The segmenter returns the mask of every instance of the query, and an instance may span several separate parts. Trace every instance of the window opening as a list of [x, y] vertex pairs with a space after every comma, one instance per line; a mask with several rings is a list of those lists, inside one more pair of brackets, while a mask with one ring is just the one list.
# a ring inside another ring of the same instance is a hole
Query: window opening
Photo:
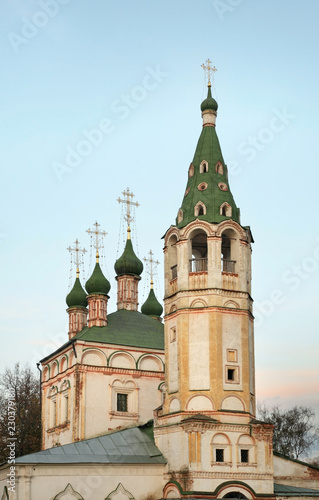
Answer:
[[227, 208], [226, 210], [226, 206], [225, 204], [222, 208], [222, 215], [225, 216], [228, 214], [226, 212]]
[[216, 462], [224, 462], [224, 449], [216, 449]]
[[200, 173], [204, 173], [208, 172], [208, 163], [205, 161], [203, 161], [200, 165]]
[[170, 342], [175, 342], [176, 340], [176, 329], [174, 326], [172, 329], [171, 327], [170, 336]]
[[240, 450], [241, 454], [241, 462], [244, 463], [248, 463], [249, 461], [249, 450], [247, 449], [242, 449]]
[[53, 426], [54, 428], [57, 424], [57, 411], [56, 400], [53, 400], [52, 403], [52, 420]]
[[65, 396], [65, 421], [68, 421], [68, 417], [69, 401], [69, 397], [67, 396]]
[[235, 381], [235, 369], [227, 369], [227, 380], [230, 381]]
[[127, 412], [128, 410], [128, 396], [127, 394], [117, 393], [117, 411], [122, 412]]
[[221, 254], [222, 262], [222, 271], [225, 272], [230, 273], [234, 273], [235, 271], [235, 265], [236, 261], [232, 260], [231, 259], [231, 241], [230, 237], [224, 234], [222, 236]]
[[202, 232], [196, 235], [192, 240], [192, 257], [189, 262], [189, 272], [207, 272], [207, 237], [206, 233]]
[[204, 215], [204, 211], [202, 205], [200, 205], [198, 212], [198, 216]]
[[221, 162], [217, 162], [216, 167], [216, 173], [223, 175], [223, 166]]

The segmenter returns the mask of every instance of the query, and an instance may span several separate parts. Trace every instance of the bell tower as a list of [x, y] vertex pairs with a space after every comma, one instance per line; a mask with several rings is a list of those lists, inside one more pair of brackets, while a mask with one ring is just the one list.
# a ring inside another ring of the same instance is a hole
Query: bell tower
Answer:
[[207, 97], [201, 104], [203, 125], [194, 156], [188, 170], [188, 180], [175, 224], [169, 228], [164, 237], [165, 295], [164, 300], [165, 330], [166, 377], [163, 405], [155, 414], [154, 433], [157, 444], [167, 459], [171, 473], [163, 498], [184, 498], [192, 492], [193, 498], [202, 498], [203, 492], [215, 494], [209, 498], [229, 496], [233, 493], [242, 498], [254, 498], [254, 494], [273, 497], [272, 464], [272, 426], [255, 420], [255, 391], [254, 336], [251, 291], [251, 246], [253, 239], [249, 226], [241, 225], [240, 212], [231, 193], [227, 169], [216, 132], [217, 102], [212, 96], [209, 80]]

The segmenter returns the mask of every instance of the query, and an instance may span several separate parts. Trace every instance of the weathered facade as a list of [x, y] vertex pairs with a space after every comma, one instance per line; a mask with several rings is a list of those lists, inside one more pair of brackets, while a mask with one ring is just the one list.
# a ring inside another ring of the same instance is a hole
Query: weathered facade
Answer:
[[319, 469], [272, 452], [272, 426], [256, 419], [253, 311], [251, 293], [251, 247], [253, 240], [250, 228], [241, 224], [240, 213], [230, 190], [227, 170], [216, 133], [217, 102], [212, 98], [209, 84], [207, 99], [201, 105], [203, 126], [193, 160], [188, 170], [188, 182], [175, 224], [169, 228], [164, 237], [165, 325], [161, 321], [162, 308], [151, 289], [148, 299], [138, 313], [138, 285], [143, 268], [132, 247], [129, 228], [125, 251], [115, 264], [117, 284], [117, 311], [111, 314], [106, 313], [110, 285], [102, 273], [98, 258], [93, 273], [83, 289], [78, 276], [67, 299], [69, 319], [68, 341], [51, 355], [43, 359], [42, 404], [43, 451], [17, 459], [13, 471], [8, 464], [0, 468], [0, 500], [74, 500], [128, 500], [246, 498], [251, 500], [290, 499], [298, 496], [305, 500], [319, 497]]

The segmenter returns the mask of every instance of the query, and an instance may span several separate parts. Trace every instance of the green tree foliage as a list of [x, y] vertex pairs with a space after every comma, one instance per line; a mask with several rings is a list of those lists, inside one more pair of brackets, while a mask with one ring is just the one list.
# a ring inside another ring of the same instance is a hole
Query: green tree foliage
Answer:
[[9, 444], [15, 442], [14, 453], [15, 457], [39, 451], [41, 448], [41, 426], [40, 403], [40, 393], [39, 380], [33, 373], [29, 367], [21, 368], [18, 362], [12, 370], [6, 368], [4, 372], [0, 377], [0, 463], [7, 461], [10, 451]]
[[269, 408], [264, 405], [258, 405], [258, 412], [259, 418], [265, 422], [270, 423], [274, 425], [273, 444], [273, 450], [290, 457], [297, 459], [302, 455], [307, 453], [311, 447], [319, 437], [319, 428], [315, 426], [314, 422], [315, 413], [311, 408], [303, 406], [296, 406], [291, 409], [284, 410], [276, 406]]

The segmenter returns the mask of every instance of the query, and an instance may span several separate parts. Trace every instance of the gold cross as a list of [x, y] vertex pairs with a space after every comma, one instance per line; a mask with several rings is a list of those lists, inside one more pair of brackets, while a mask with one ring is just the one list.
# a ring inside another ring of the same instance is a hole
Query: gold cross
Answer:
[[208, 80], [208, 84], [212, 83], [211, 82], [211, 72], [213, 72], [213, 76], [217, 69], [215, 66], [211, 66], [212, 62], [211, 63], [210, 59], [207, 59], [206, 61], [206, 65], [203, 63], [201, 66], [204, 70], [207, 75]]
[[144, 257], [143, 259], [144, 261], [147, 265], [147, 273], [150, 275], [151, 279], [151, 287], [153, 284], [153, 278], [156, 273], [153, 267], [158, 265], [161, 263], [157, 260], [155, 260], [154, 261], [153, 256], [154, 255], [151, 249], [149, 252], [149, 258]]
[[[77, 278], [79, 274], [80, 255], [80, 254], [84, 254], [88, 251], [84, 248], [82, 250], [79, 246], [79, 242], [78, 239], [76, 239], [74, 248], [71, 248], [70, 245], [67, 249], [71, 254], [71, 256], [74, 252], [75, 256], [75, 259], [77, 271]], [[71, 261], [72, 263], [72, 260]]]
[[123, 201], [120, 197], [116, 200], [120, 203], [126, 204], [126, 215], [124, 215], [124, 217], [126, 221], [128, 226], [130, 226], [131, 222], [134, 218], [134, 217], [131, 213], [131, 207], [133, 206], [138, 207], [139, 203], [138, 202], [134, 202], [132, 201], [134, 196], [136, 196], [131, 192], [130, 191], [128, 187], [126, 190], [121, 193], [123, 194], [125, 198]]
[[93, 240], [93, 245], [95, 246], [96, 252], [96, 256], [98, 260], [99, 254], [99, 248], [100, 246], [101, 248], [103, 239], [107, 234], [105, 231], [99, 231], [100, 224], [99, 224], [96, 222], [94, 223], [95, 229], [88, 229], [86, 232], [93, 236], [94, 234], [95, 236], [95, 243]]

